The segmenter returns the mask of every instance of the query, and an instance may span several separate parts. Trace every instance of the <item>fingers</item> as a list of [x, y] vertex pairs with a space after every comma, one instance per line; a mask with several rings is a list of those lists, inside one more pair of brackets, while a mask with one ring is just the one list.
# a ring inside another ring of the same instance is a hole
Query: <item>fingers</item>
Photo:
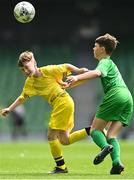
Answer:
[[77, 77], [75, 76], [71, 76], [67, 78], [66, 82], [71, 84], [71, 85], [77, 81]]
[[58, 84], [62, 85], [60, 86], [64, 86], [68, 83], [66, 82], [65, 82], [61, 80], [57, 82], [59, 83]]
[[82, 74], [89, 71], [87, 68], [81, 68], [78, 74]]
[[63, 88], [61, 89], [64, 89], [71, 87], [77, 80], [77, 77], [75, 76], [71, 76], [67, 77], [67, 78], [65, 82], [61, 80], [59, 82], [58, 80], [58, 84]]
[[9, 110], [7, 109], [1, 109], [0, 112], [0, 116], [6, 116], [9, 112]]
[[90, 71], [86, 68], [83, 68], [83, 71], [84, 73]]
[[60, 88], [64, 89], [68, 88], [68, 83], [61, 80], [59, 82], [58, 80], [58, 84], [62, 87]]
[[67, 84], [62, 85], [62, 89], [66, 89], [66, 88], [70, 87], [70, 83], [65, 83]]
[[67, 84], [69, 84], [73, 81], [72, 80], [71, 78], [67, 78], [66, 81]]

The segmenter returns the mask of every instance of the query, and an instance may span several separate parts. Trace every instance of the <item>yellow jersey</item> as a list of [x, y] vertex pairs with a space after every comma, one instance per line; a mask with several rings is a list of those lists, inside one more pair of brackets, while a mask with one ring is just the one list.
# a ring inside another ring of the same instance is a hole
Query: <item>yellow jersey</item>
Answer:
[[42, 74], [42, 76], [41, 77], [37, 77], [33, 76], [27, 78], [24, 85], [23, 90], [19, 98], [25, 101], [28, 97], [37, 96], [41, 96], [44, 98], [51, 104], [56, 97], [63, 93], [66, 93], [66, 91], [62, 89], [60, 85], [59, 86], [58, 81], [62, 80], [64, 77], [72, 73], [67, 69], [67, 65], [66, 64], [62, 64], [60, 65], [50, 65], [42, 67], [39, 68], [39, 69]]

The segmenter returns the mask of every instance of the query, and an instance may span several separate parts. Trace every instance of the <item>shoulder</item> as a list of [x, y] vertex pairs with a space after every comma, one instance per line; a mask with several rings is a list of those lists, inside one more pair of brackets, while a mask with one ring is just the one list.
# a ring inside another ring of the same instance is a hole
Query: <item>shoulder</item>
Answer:
[[105, 59], [101, 59], [98, 64], [99, 65], [103, 65], [101, 66], [105, 65], [103, 66], [109, 66], [114, 63], [113, 62], [111, 59], [107, 58]]
[[102, 63], [110, 63], [112, 60], [109, 58], [104, 58], [99, 61]]
[[48, 65], [40, 68], [41, 71], [45, 74], [56, 74], [59, 73], [57, 74], [61, 73], [69, 71], [68, 70], [67, 66], [68, 68], [67, 64], [59, 64], [57, 65]]
[[25, 84], [27, 84], [33, 81], [33, 77], [27, 77], [25, 81]]
[[40, 71], [43, 72], [45, 73], [50, 71], [53, 67], [53, 65], [46, 65], [48, 66], [43, 66], [38, 69], [42, 70]]

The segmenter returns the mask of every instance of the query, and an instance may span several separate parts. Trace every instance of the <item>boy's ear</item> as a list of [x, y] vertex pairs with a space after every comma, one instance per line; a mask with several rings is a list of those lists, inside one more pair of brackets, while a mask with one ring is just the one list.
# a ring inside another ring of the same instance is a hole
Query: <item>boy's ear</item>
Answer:
[[104, 52], [105, 51], [105, 47], [102, 46], [101, 48], [101, 52]]

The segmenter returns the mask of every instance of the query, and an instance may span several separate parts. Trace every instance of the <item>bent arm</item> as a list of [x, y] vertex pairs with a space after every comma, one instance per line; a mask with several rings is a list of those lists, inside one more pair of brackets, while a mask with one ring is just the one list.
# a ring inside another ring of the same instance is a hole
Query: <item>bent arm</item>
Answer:
[[86, 82], [87, 80], [99, 77], [100, 75], [101, 77], [101, 71], [100, 71], [96, 69], [95, 70], [91, 70], [82, 74], [77, 75], [68, 77], [66, 81], [66, 84], [63, 86], [66, 88], [71, 88], [79, 85]]
[[71, 64], [66, 64], [68, 70], [77, 74], [79, 74], [87, 72], [89, 70], [86, 68], [79, 68]]

